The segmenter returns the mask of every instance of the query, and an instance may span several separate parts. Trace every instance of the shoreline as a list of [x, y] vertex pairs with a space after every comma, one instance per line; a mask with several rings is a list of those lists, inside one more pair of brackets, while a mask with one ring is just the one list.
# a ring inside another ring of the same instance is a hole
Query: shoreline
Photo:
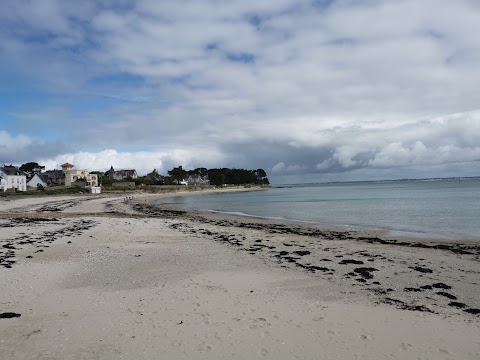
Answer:
[[[362, 225], [340, 224], [334, 224], [322, 223], [271, 216], [266, 216], [237, 212], [234, 210], [230, 211], [222, 211], [206, 209], [197, 209], [179, 205], [166, 203], [161, 205], [188, 211], [197, 211], [210, 214], [218, 214], [221, 216], [236, 216], [247, 219], [258, 219], [262, 221], [289, 224], [297, 224], [322, 229], [349, 232], [376, 234], [376, 236], [389, 240], [428, 242], [432, 241], [445, 243], [453, 241], [461, 243], [480, 243], [480, 237], [476, 236], [465, 236], [450, 234], [441, 234], [433, 232], [411, 230], [407, 229], [379, 227], [375, 224]], [[161, 199], [149, 201], [149, 204], [153, 204], [155, 201], [162, 200]], [[166, 194], [166, 197], [173, 197], [176, 195]], [[188, 195], [188, 193], [180, 195], [183, 196]], [[200, 195], [203, 193], [198, 193], [194, 195]]]
[[[332, 226], [316, 224], [311, 222], [281, 218], [269, 217], [255, 215], [211, 210], [202, 210], [179, 206], [174, 204], [162, 203], [158, 203], [161, 199], [179, 196], [203, 195], [203, 192], [191, 193], [185, 192], [180, 194], [174, 194], [170, 193], [147, 199], [146, 204], [162, 208], [183, 211], [194, 214], [200, 214], [206, 217], [214, 217], [225, 218], [231, 220], [240, 220], [246, 222], [258, 222], [266, 224], [271, 223], [306, 227], [326, 231], [333, 231], [341, 233], [355, 233], [361, 236], [382, 238], [382, 240], [406, 242], [432, 243], [445, 244], [449, 243], [456, 244], [463, 244], [480, 245], [480, 239], [440, 237], [432, 234], [425, 234], [425, 236], [418, 236], [424, 233], [419, 233], [378, 228], [374, 225], [368, 226], [356, 226], [350, 225], [338, 226], [332, 225]], [[267, 189], [255, 189], [258, 190], [269, 190]], [[251, 191], [246, 188], [244, 191]], [[241, 191], [243, 190], [232, 190], [235, 191]]]
[[123, 193], [116, 196], [73, 196], [0, 202], [0, 298], [0, 358], [116, 359], [121, 358], [244, 358], [291, 359], [293, 354], [302, 359], [337, 358], [382, 359], [389, 356], [400, 359], [421, 357], [427, 359], [477, 359], [480, 355], [480, 318], [479, 249], [468, 244], [441, 244], [455, 247], [424, 247], [421, 243], [393, 244], [371, 235], [243, 219], [150, 205], [159, 196], [147, 194], [129, 199]]
[[[391, 263], [396, 262], [389, 257], [389, 253], [402, 253], [399, 260], [403, 272], [409, 274], [401, 282], [396, 279], [392, 282], [387, 275], [382, 282], [374, 281], [371, 285], [376, 285], [367, 290], [384, 297], [377, 302], [390, 304], [402, 309], [431, 312], [429, 307], [412, 300], [412, 294], [423, 296], [427, 299], [431, 296], [430, 290], [441, 289], [448, 290], [453, 287], [440, 281], [433, 284], [423, 283], [423, 277], [436, 271], [428, 266], [433, 263], [429, 258], [438, 256], [463, 258], [472, 262], [468, 270], [458, 270], [473, 274], [470, 285], [480, 286], [474, 277], [480, 275], [480, 271], [476, 270], [480, 261], [480, 244], [474, 240], [459, 241], [459, 240], [430, 239], [410, 237], [390, 237], [380, 231], [346, 231], [342, 229], [321, 227], [308, 224], [287, 224], [282, 221], [271, 221], [270, 219], [252, 218], [236, 215], [195, 210], [188, 210], [168, 204], [154, 204], [156, 199], [151, 199], [148, 205], [136, 203], [136, 210], [152, 216], [195, 222], [197, 226], [190, 226], [188, 231], [183, 229], [185, 234], [208, 234], [216, 241], [221, 241], [254, 255], [267, 247], [279, 263], [285, 263], [312, 273], [324, 272], [329, 275], [338, 270], [323, 266], [331, 264], [332, 260], [324, 257], [319, 260], [324, 262], [321, 267], [310, 262], [302, 262], [304, 255], [311, 255], [310, 247], [305, 251], [303, 241], [308, 240], [332, 242], [342, 250], [343, 254], [336, 254], [334, 258], [342, 258], [347, 255], [353, 257], [357, 254], [371, 262], [381, 258]], [[290, 238], [291, 244], [280, 243], [281, 246], [267, 246], [258, 240], [244, 244], [237, 238], [240, 236], [238, 230], [249, 229], [267, 233], [269, 237], [279, 234]], [[354, 272], [347, 273], [345, 277], [363, 284], [374, 278], [373, 274], [380, 269], [370, 267], [357, 267]], [[228, 236], [204, 230], [205, 224], [212, 224], [216, 227], [234, 229]], [[385, 281], [405, 293], [393, 300], [390, 296], [394, 290], [390, 287], [384, 288], [378, 287]], [[343, 259], [339, 264], [367, 265], [364, 260], [360, 260], [356, 259]], [[438, 294], [452, 300], [459, 299], [444, 291], [437, 291]], [[466, 304], [450, 301], [447, 306], [464, 308]], [[475, 315], [480, 314], [480, 308], [473, 308], [469, 310], [463, 309]], [[365, 247], [372, 247], [377, 254], [368, 254]], [[470, 298], [476, 306], [480, 306], [480, 301]], [[392, 271], [392, 277], [400, 276], [398, 271]], [[455, 260], [450, 257], [452, 269], [455, 265]], [[315, 242], [309, 241], [310, 246], [318, 246]], [[405, 284], [403, 290], [396, 282]], [[358, 248], [356, 252], [352, 251], [354, 247]], [[466, 277], [458, 274], [460, 279]], [[468, 285], [464, 284], [466, 293]], [[324, 251], [333, 250], [328, 247]], [[402, 266], [408, 263], [412, 266]], [[445, 268], [438, 264], [441, 269]], [[353, 286], [359, 285], [354, 282]]]

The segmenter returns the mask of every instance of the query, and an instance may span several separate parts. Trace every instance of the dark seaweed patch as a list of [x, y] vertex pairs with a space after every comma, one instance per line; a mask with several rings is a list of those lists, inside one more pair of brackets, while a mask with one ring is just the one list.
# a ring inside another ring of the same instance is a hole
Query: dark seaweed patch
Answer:
[[0, 318], [17, 318], [21, 316], [21, 314], [10, 312], [3, 312], [5, 313], [0, 313]]

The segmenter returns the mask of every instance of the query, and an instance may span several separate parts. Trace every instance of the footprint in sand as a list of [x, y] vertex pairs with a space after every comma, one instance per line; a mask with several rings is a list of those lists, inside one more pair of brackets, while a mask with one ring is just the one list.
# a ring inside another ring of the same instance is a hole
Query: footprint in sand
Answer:
[[203, 344], [196, 349], [201, 353], [203, 353], [211, 351], [211, 346], [204, 344]]
[[267, 349], [263, 348], [259, 350], [259, 354], [263, 356], [267, 356], [269, 353], [269, 351]]
[[409, 350], [412, 346], [411, 344], [407, 343], [401, 343], [400, 346], [401, 349], [404, 350]]
[[260, 336], [261, 338], [265, 338], [270, 336], [270, 332], [269, 331], [265, 331], [261, 333]]

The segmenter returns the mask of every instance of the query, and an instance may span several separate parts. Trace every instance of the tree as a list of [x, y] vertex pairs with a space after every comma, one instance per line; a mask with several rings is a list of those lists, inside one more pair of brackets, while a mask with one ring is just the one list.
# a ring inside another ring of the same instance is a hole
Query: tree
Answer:
[[208, 174], [211, 186], [212, 185], [219, 186], [223, 186], [225, 183], [226, 178], [224, 172], [221, 170], [223, 169], [212, 169], [208, 171]]
[[154, 169], [151, 173], [147, 174], [144, 178], [144, 183], [147, 185], [159, 185], [163, 184], [163, 180], [161, 175], [160, 175], [156, 169]]
[[45, 166], [42, 166], [35, 162], [28, 162], [26, 163], [21, 165], [19, 169], [24, 172], [29, 173], [35, 172], [39, 172], [44, 169], [45, 169]]
[[255, 173], [256, 173], [256, 174], [259, 179], [263, 179], [263, 178], [267, 177], [267, 176], [266, 172], [262, 169], [257, 169]]
[[193, 174], [197, 174], [201, 176], [207, 176], [208, 174], [208, 170], [205, 168], [197, 168], [192, 171]]
[[140, 176], [135, 179], [132, 179], [132, 181], [136, 184], [134, 185], [138, 186], [144, 183], [145, 177], [146, 176]]
[[99, 181], [102, 179], [107, 178], [107, 177], [104, 172], [98, 171], [91, 171], [88, 173], [92, 174], [96, 174]]
[[168, 171], [168, 173], [172, 178], [174, 180], [179, 184], [181, 180], [185, 179], [188, 173], [187, 171], [182, 168], [182, 166], [180, 166], [178, 167]]
[[177, 183], [169, 176], [163, 176], [163, 180], [165, 185], [174, 185]]
[[257, 169], [255, 173], [257, 177], [257, 179], [260, 183], [265, 184], [270, 184], [268, 179], [267, 176], [266, 172], [262, 169]]

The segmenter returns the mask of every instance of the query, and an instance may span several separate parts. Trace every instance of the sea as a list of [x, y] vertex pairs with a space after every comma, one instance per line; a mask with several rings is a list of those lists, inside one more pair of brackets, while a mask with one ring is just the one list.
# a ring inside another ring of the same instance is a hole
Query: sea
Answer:
[[183, 208], [261, 218], [284, 222], [306, 223], [326, 227], [338, 227], [348, 230], [383, 230], [392, 235], [455, 240], [480, 240], [480, 178], [463, 178], [461, 179], [441, 179], [413, 180], [303, 184], [275, 186], [264, 191], [211, 193], [193, 196], [180, 196], [163, 199], [159, 202]]

